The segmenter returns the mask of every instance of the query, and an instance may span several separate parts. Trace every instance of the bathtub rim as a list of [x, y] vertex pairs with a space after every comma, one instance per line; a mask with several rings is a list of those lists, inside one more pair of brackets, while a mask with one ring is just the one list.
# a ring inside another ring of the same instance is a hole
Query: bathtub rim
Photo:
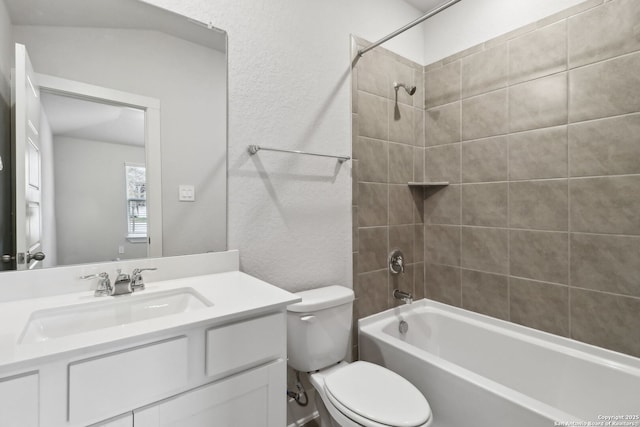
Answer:
[[[385, 320], [390, 320], [392, 316], [404, 315], [422, 308], [432, 308], [432, 312], [443, 312], [450, 317], [458, 318], [468, 323], [479, 323], [487, 329], [495, 331], [506, 332], [506, 335], [516, 338], [524, 337], [527, 341], [556, 349], [568, 349], [571, 355], [591, 362], [603, 364], [615, 369], [624, 370], [633, 375], [640, 376], [640, 358], [630, 355], [572, 339], [504, 320], [485, 315], [425, 298], [411, 303], [395, 307], [366, 317], [358, 320], [358, 330], [373, 330]], [[381, 333], [383, 328], [377, 328]]]

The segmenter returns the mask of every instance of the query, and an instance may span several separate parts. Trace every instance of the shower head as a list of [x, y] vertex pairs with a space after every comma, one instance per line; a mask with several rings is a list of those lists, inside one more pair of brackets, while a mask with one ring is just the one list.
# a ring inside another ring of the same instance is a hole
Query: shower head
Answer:
[[416, 90], [416, 86], [409, 86], [403, 83], [394, 82], [394, 87], [396, 91], [397, 92], [400, 87], [404, 88], [407, 93], [412, 96], [415, 94]]

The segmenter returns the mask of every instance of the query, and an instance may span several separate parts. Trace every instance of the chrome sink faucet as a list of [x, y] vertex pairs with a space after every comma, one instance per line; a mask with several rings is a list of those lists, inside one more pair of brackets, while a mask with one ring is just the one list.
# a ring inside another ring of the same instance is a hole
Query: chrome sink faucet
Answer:
[[131, 276], [128, 274], [124, 274], [121, 269], [118, 269], [116, 278], [114, 284], [112, 295], [114, 296], [126, 294], [129, 294], [133, 292], [131, 285], [132, 281], [131, 280]]
[[403, 301], [406, 304], [412, 304], [413, 300], [413, 297], [411, 293], [399, 290], [400, 289], [395, 289], [393, 292], [393, 296], [395, 299]]
[[79, 277], [82, 279], [98, 279], [98, 284], [94, 294], [95, 297], [108, 296], [115, 296], [129, 294], [135, 291], [144, 290], [145, 286], [142, 275], [142, 271], [148, 271], [157, 270], [157, 268], [147, 268], [141, 269], [137, 268], [133, 270], [131, 275], [123, 273], [121, 269], [117, 269], [117, 276], [113, 285], [112, 285], [108, 274], [105, 272]]

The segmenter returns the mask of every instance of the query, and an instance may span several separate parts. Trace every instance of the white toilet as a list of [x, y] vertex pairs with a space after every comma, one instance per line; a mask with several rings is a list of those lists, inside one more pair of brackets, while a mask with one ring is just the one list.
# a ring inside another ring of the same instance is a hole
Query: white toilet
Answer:
[[297, 293], [303, 300], [288, 307], [287, 326], [288, 340], [287, 344], [289, 364], [295, 370], [310, 373], [310, 379], [317, 392], [316, 404], [320, 413], [321, 426], [358, 427], [429, 427], [433, 419], [428, 402], [418, 389], [399, 375], [383, 367], [364, 361], [350, 363], [342, 362], [347, 354], [352, 320], [353, 290], [339, 286], [330, 286]]

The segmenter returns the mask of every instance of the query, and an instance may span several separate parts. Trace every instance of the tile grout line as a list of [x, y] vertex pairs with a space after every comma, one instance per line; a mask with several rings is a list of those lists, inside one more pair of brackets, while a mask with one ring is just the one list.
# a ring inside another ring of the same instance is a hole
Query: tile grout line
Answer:
[[[510, 322], [512, 321], [511, 316], [511, 266], [510, 261], [511, 251], [511, 247], [510, 243], [511, 239], [511, 200], [510, 193], [511, 187], [510, 164], [510, 137], [506, 135], [507, 153], [507, 224], [508, 228], [507, 235], [507, 263], [506, 267], [507, 271], [507, 315]], [[506, 53], [507, 80], [508, 80], [506, 89], [507, 95], [507, 125], [510, 135], [511, 133], [511, 107], [510, 94], [511, 90], [510, 75], [511, 43], [507, 42], [507, 55]]]
[[[463, 146], [462, 147], [463, 133], [463, 109], [462, 90], [463, 74], [462, 59], [458, 59], [459, 67], [459, 74], [460, 78], [459, 85], [459, 92], [458, 101], [460, 102], [459, 123], [459, 148], [460, 152], [459, 159], [459, 167], [458, 182], [462, 184], [463, 164], [462, 152]], [[463, 208], [462, 191], [462, 187], [460, 187], [459, 198], [459, 216], [460, 214], [459, 221], [460, 224], [458, 232], [459, 236], [458, 261], [459, 265], [459, 273], [460, 308], [464, 308], [464, 302], [462, 286], [462, 270], [461, 272], [462, 262], [463, 243], [462, 236]]]
[[570, 131], [571, 101], [570, 91], [571, 73], [569, 68], [570, 38], [570, 34], [569, 18], [565, 19], [566, 54], [565, 63], [567, 70], [567, 81], [566, 85], [567, 97], [566, 101], [567, 115], [566, 142], [567, 167], [566, 172], [567, 178], [567, 249], [568, 253], [567, 264], [567, 282], [569, 286], [567, 293], [567, 301], [568, 333], [569, 337], [573, 337], [572, 324], [571, 295], [572, 278], [571, 275], [571, 259], [572, 261], [571, 240], [572, 225], [571, 216], [571, 162], [570, 141], [569, 137]]

